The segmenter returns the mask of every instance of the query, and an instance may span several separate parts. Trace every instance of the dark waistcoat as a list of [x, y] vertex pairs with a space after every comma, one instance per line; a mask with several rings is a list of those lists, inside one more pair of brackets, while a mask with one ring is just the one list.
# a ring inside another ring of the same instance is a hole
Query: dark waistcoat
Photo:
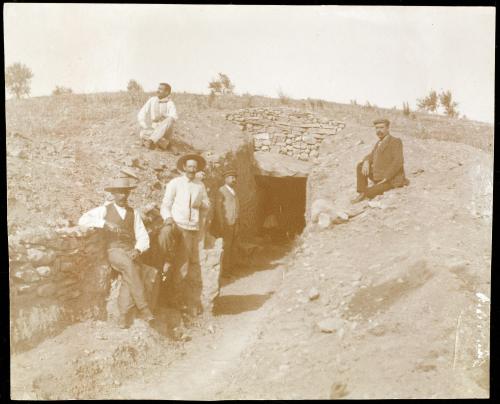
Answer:
[[134, 212], [130, 207], [126, 207], [126, 212], [125, 219], [122, 219], [113, 204], [109, 204], [106, 208], [105, 220], [114, 224], [120, 227], [122, 231], [118, 234], [110, 231], [106, 231], [106, 236], [108, 249], [111, 248], [116, 248], [133, 249], [135, 245], [134, 218]]

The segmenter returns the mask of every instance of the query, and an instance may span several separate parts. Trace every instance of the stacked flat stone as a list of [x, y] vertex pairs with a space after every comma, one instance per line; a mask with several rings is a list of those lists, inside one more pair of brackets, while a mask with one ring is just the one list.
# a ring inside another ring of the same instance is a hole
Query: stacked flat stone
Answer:
[[45, 337], [61, 331], [68, 324], [81, 319], [95, 316], [100, 317], [105, 311], [105, 300], [109, 285], [110, 269], [106, 259], [103, 240], [100, 234], [96, 231], [83, 232], [75, 226], [61, 229], [36, 231], [31, 230], [9, 237], [9, 269], [10, 273], [12, 341], [14, 349], [29, 347]]
[[240, 125], [241, 129], [252, 134], [254, 141], [254, 150], [284, 154], [302, 160], [307, 161], [318, 157], [321, 143], [325, 138], [338, 134], [345, 127], [345, 123], [317, 116], [311, 113], [289, 108], [261, 108], [242, 109], [226, 115], [226, 119]]

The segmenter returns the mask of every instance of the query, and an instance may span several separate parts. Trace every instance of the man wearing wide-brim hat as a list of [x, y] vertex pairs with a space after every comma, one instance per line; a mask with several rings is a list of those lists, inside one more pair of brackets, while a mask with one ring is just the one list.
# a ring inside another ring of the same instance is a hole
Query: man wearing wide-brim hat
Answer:
[[[174, 282], [179, 286], [181, 282], [187, 287], [182, 290], [176, 289], [178, 304], [184, 304], [191, 310], [197, 313], [201, 312], [201, 294], [202, 290], [201, 271], [199, 260], [199, 244], [200, 215], [205, 213], [210, 208], [210, 201], [204, 184], [196, 179], [196, 173], [204, 169], [206, 165], [205, 159], [197, 154], [188, 154], [178, 158], [177, 169], [184, 174], [173, 179], [167, 184], [165, 194], [161, 206], [160, 213], [164, 220], [164, 224], [158, 236], [159, 245], [165, 256], [168, 256], [169, 245], [173, 239], [180, 241], [180, 249], [176, 252], [175, 263], [172, 268], [175, 275]], [[167, 262], [163, 271], [173, 263]]]
[[127, 328], [129, 324], [128, 317], [129, 312], [135, 305], [145, 321], [153, 321], [153, 316], [147, 302], [143, 277], [141, 271], [141, 265], [136, 261], [142, 253], [149, 249], [149, 237], [138, 209], [133, 209], [127, 204], [130, 191], [137, 187], [136, 181], [129, 176], [121, 176], [113, 180], [104, 189], [112, 194], [113, 200], [87, 212], [79, 220], [79, 225], [86, 228], [102, 228], [105, 233], [107, 248], [107, 254], [110, 265], [122, 274], [122, 282], [118, 299], [118, 304], [120, 313], [119, 324], [120, 328]]
[[215, 224], [213, 228], [218, 230], [223, 239], [223, 251], [221, 259], [221, 276], [227, 276], [233, 268], [237, 260], [239, 233], [240, 211], [239, 199], [236, 192], [235, 187], [237, 179], [237, 172], [232, 168], [226, 168], [223, 174], [224, 180], [224, 185], [219, 188], [217, 193], [214, 218]]
[[[403, 147], [401, 139], [392, 136], [389, 131], [390, 123], [389, 119], [381, 118], [374, 121], [373, 122], [378, 140], [371, 152], [362, 159], [357, 165], [357, 190], [359, 194], [352, 202], [355, 203], [359, 202], [366, 198], [370, 199], [391, 189], [397, 187], [401, 187], [409, 183], [405, 176], [404, 166]], [[373, 184], [369, 186], [368, 179], [370, 179]]]

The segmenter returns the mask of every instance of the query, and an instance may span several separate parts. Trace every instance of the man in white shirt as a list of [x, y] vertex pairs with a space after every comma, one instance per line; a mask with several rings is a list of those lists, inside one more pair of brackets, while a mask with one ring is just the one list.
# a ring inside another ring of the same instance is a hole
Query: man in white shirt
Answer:
[[204, 214], [210, 207], [210, 201], [204, 184], [196, 179], [196, 172], [204, 169], [206, 162], [199, 154], [188, 154], [178, 159], [177, 166], [178, 170], [183, 172], [183, 175], [173, 179], [167, 184], [165, 194], [161, 206], [160, 213], [164, 220], [164, 225], [160, 231], [158, 238], [160, 248], [166, 256], [169, 249], [169, 245], [173, 239], [178, 240], [181, 248], [176, 251], [174, 274], [174, 280], [175, 285], [185, 284], [182, 289], [176, 288], [177, 299], [197, 312], [201, 313], [201, 293], [202, 289], [201, 272], [199, 261], [199, 245], [200, 215]]
[[178, 118], [174, 102], [170, 99], [171, 87], [168, 83], [160, 83], [157, 90], [157, 96], [151, 97], [140, 110], [138, 114], [138, 121], [142, 129], [140, 135], [143, 140], [146, 147], [153, 149], [157, 146], [165, 150], [169, 145], [174, 123]]
[[105, 190], [111, 193], [114, 200], [106, 203], [83, 214], [78, 223], [83, 228], [104, 228], [106, 238], [108, 261], [113, 268], [122, 274], [122, 282], [118, 299], [118, 304], [120, 313], [119, 324], [120, 328], [128, 328], [127, 316], [131, 308], [136, 306], [145, 320], [149, 322], [154, 319], [146, 300], [144, 272], [137, 260], [142, 253], [149, 249], [150, 242], [148, 233], [145, 227], [139, 210], [130, 208], [127, 201], [131, 190], [137, 187], [130, 178], [121, 177], [114, 180]]

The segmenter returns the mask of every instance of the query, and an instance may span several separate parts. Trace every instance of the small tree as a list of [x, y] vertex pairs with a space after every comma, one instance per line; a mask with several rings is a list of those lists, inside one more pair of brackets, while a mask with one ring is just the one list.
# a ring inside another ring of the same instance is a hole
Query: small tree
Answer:
[[409, 115], [410, 117], [410, 113], [411, 111], [409, 105], [409, 103], [407, 102], [403, 102], [403, 115], [408, 117]]
[[429, 94], [429, 95], [421, 99], [417, 99], [417, 105], [419, 109], [431, 112], [435, 112], [437, 111], [438, 103], [438, 97], [436, 91], [432, 90]]
[[130, 92], [143, 92], [143, 89], [141, 85], [135, 80], [131, 79], [128, 83], [127, 87], [127, 91]]
[[234, 85], [226, 74], [218, 73], [218, 78], [211, 81], [208, 86], [211, 94], [233, 94], [234, 90]]
[[446, 90], [448, 91], [442, 91], [439, 95], [439, 100], [441, 105], [444, 109], [446, 114], [450, 117], [456, 117], [460, 114], [459, 113], [457, 109], [458, 103], [453, 101], [452, 99], [452, 95], [450, 90]]
[[56, 86], [54, 90], [52, 91], [52, 95], [56, 95], [71, 94], [73, 93], [73, 90], [70, 88], [65, 87], [61, 86]]
[[10, 93], [16, 96], [18, 99], [25, 95], [29, 96], [30, 90], [31, 81], [33, 74], [30, 68], [23, 64], [19, 63], [14, 63], [6, 68], [5, 75], [5, 84]]
[[291, 103], [291, 99], [289, 96], [285, 94], [281, 88], [279, 88], [278, 91], [278, 96], [280, 100], [280, 103], [284, 105], [288, 105]]

